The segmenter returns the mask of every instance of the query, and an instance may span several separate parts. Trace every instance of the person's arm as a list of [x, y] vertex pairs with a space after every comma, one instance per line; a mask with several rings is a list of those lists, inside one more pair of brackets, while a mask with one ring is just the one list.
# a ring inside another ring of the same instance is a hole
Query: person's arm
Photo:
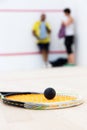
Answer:
[[51, 34], [51, 29], [50, 29], [47, 27], [46, 27], [48, 34]]
[[67, 26], [68, 26], [72, 23], [73, 23], [74, 20], [71, 18], [66, 22], [62, 22], [62, 25]]
[[32, 32], [33, 36], [37, 38], [38, 39], [40, 38], [38, 37], [36, 32], [37, 24], [38, 23], [35, 23], [32, 29]]
[[36, 38], [37, 34], [36, 36], [36, 31], [34, 29], [32, 32], [33, 36], [35, 36]]
[[40, 38], [36, 35], [36, 31], [34, 29], [32, 32], [33, 36], [34, 36], [38, 39]]
[[51, 34], [51, 28], [49, 24], [47, 22], [46, 27], [48, 34]]

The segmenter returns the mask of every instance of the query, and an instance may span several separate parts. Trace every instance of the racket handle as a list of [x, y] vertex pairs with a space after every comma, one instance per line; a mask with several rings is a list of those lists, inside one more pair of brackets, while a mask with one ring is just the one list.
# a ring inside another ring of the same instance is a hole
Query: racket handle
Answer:
[[0, 100], [1, 98], [1, 97], [6, 95], [9, 94], [14, 94], [12, 93], [17, 94], [17, 92], [0, 92]]
[[2, 91], [1, 93], [0, 91], [0, 95], [13, 94], [33, 94], [31, 93], [36, 94], [38, 93], [36, 92], [7, 92], [9, 91], [5, 92], [7, 91]]

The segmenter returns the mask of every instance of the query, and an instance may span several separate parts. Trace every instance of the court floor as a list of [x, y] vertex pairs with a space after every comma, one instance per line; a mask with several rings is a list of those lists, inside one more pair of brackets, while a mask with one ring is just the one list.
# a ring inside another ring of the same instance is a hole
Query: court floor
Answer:
[[5, 105], [0, 101], [0, 130], [87, 130], [87, 68], [85, 67], [67, 67], [65, 68], [61, 67], [63, 68], [46, 69], [42, 69], [33, 71], [11, 72], [0, 72], [0, 91], [28, 91], [43, 92], [45, 88], [49, 87], [53, 87], [57, 92], [60, 91], [71, 92], [80, 94], [84, 99], [85, 101], [85, 103], [77, 107], [69, 108], [65, 109], [51, 110], [28, 110], [20, 108], [13, 107]]

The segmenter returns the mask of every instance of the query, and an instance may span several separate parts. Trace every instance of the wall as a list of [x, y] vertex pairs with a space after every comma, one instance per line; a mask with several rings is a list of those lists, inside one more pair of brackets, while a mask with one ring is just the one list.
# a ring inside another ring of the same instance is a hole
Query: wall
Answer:
[[41, 14], [42, 13], [46, 13], [47, 17], [47, 21], [51, 24], [52, 29], [51, 42], [49, 60], [54, 60], [61, 56], [62, 56], [66, 57], [65, 50], [63, 43], [63, 40], [59, 40], [57, 36], [57, 33], [60, 27], [60, 24], [63, 17], [61, 10], [67, 7], [71, 8], [73, 12], [73, 16], [76, 18], [77, 17], [76, 10], [75, 0], [65, 1], [67, 0], [43, 0], [45, 1], [39, 0], [32, 0], [32, 2], [28, 0], [0, 0], [0, 70], [24, 70], [40, 68], [42, 65], [42, 60], [41, 55], [37, 52], [39, 51], [35, 43], [35, 39], [32, 36], [31, 30], [34, 23], [34, 22], [38, 20]]
[[83, 0], [77, 0], [77, 6], [78, 4], [77, 13], [78, 11], [77, 16], [78, 16], [77, 19], [78, 19], [77, 22], [77, 34], [78, 40], [77, 44], [78, 42], [77, 46], [78, 50], [77, 48], [77, 57], [78, 55], [77, 60], [78, 65], [85, 66], [87, 66], [87, 39], [86, 41], [87, 37], [86, 39], [87, 35], [87, 1], [85, 0], [81, 1]]

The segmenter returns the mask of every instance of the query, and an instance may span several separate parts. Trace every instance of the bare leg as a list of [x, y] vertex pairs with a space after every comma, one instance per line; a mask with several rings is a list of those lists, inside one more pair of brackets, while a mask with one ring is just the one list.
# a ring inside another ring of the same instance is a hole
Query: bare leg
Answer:
[[44, 62], [47, 63], [48, 61], [48, 52], [46, 50], [42, 50], [41, 52]]
[[48, 51], [44, 50], [42, 50], [41, 53], [45, 64], [44, 64], [46, 68], [51, 68], [52, 66], [48, 61]]
[[71, 64], [75, 64], [75, 57], [73, 53], [71, 54], [69, 54], [68, 57], [68, 63]]

